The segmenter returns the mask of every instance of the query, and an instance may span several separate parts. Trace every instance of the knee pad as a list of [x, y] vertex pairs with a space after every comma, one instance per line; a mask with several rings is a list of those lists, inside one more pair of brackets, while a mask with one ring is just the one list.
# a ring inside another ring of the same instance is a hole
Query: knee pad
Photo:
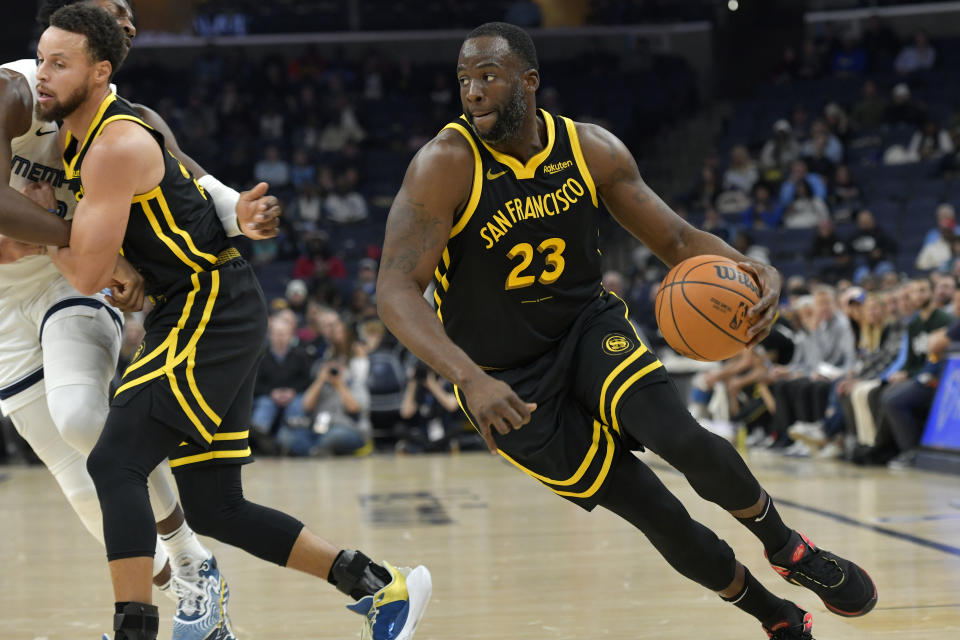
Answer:
[[58, 387], [47, 392], [47, 401], [51, 416], [58, 430], [66, 442], [84, 455], [88, 455], [92, 450], [102, 430], [109, 408], [109, 403], [106, 393], [106, 389], [83, 384]]

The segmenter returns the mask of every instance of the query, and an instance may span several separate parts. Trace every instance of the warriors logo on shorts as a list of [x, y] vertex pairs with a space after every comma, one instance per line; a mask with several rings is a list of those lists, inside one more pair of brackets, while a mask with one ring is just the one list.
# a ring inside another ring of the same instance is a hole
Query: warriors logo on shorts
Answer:
[[615, 356], [634, 349], [634, 343], [627, 337], [618, 333], [610, 333], [603, 339], [602, 348], [607, 355]]

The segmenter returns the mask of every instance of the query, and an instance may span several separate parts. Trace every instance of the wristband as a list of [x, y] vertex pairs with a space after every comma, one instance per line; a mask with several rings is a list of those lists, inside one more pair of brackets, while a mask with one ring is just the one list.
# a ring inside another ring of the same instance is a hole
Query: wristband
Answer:
[[228, 237], [234, 237], [242, 234], [236, 215], [236, 207], [239, 200], [239, 193], [235, 190], [224, 185], [212, 175], [207, 174], [197, 180], [198, 184], [211, 196], [219, 219]]

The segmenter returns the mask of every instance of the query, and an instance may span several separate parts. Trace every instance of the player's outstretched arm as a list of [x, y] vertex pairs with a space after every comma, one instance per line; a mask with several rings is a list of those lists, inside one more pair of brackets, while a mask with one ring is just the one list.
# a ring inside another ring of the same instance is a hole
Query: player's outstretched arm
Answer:
[[14, 261], [26, 255], [34, 255], [42, 250], [39, 245], [65, 245], [69, 241], [70, 224], [48, 212], [8, 185], [12, 169], [12, 140], [26, 132], [32, 124], [32, 97], [25, 78], [19, 74], [5, 70], [0, 70], [0, 182], [0, 264]]
[[713, 234], [694, 228], [681, 218], [643, 181], [633, 156], [622, 142], [606, 129], [595, 125], [578, 123], [577, 128], [585, 161], [595, 181], [598, 194], [617, 221], [633, 235], [645, 244], [670, 267], [692, 256], [707, 254], [720, 255], [737, 261], [744, 270], [754, 275], [760, 287], [761, 298], [748, 314], [752, 325], [749, 331], [751, 347], [763, 340], [768, 334], [775, 319], [782, 281], [779, 273], [772, 267], [749, 259]]
[[148, 192], [161, 182], [164, 170], [162, 151], [150, 134], [138, 124], [122, 120], [107, 125], [100, 137], [90, 146], [82, 166], [84, 194], [75, 211], [69, 246], [51, 251], [52, 260], [69, 282], [83, 294], [90, 295], [113, 284], [118, 258], [129, 218], [130, 204], [135, 194]]
[[473, 154], [455, 132], [444, 132], [423, 147], [411, 162], [388, 216], [383, 252], [377, 287], [378, 312], [389, 330], [419, 358], [463, 390], [468, 405], [478, 422], [478, 427], [492, 453], [497, 449], [491, 434], [491, 427], [504, 434], [527, 423], [534, 406], [525, 404], [507, 385], [487, 375], [446, 334], [435, 312], [423, 297], [448, 241], [455, 214], [468, 201], [472, 186]]
[[260, 183], [250, 190], [239, 193], [233, 189], [222, 184], [181, 149], [171, 129], [158, 113], [143, 105], [138, 104], [134, 106], [144, 121], [164, 136], [164, 143], [170, 151], [198, 181], [212, 197], [220, 220], [229, 238], [242, 234], [253, 240], [268, 239], [276, 236], [279, 229], [279, 218], [282, 212], [278, 199], [274, 196], [268, 195], [266, 183]]

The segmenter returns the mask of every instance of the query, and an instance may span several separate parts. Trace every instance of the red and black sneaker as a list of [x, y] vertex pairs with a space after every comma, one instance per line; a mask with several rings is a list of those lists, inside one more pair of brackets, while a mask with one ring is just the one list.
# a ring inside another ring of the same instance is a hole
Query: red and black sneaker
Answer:
[[877, 601], [877, 589], [867, 572], [854, 563], [828, 551], [818, 548], [803, 534], [794, 530], [786, 546], [768, 559], [773, 569], [789, 582], [808, 588], [819, 596], [827, 608], [834, 613], [847, 617], [855, 617], [864, 615], [873, 609]]
[[812, 614], [806, 612], [790, 601], [785, 601], [784, 605], [780, 607], [774, 621], [763, 625], [763, 629], [771, 640], [814, 640], [812, 633]]

